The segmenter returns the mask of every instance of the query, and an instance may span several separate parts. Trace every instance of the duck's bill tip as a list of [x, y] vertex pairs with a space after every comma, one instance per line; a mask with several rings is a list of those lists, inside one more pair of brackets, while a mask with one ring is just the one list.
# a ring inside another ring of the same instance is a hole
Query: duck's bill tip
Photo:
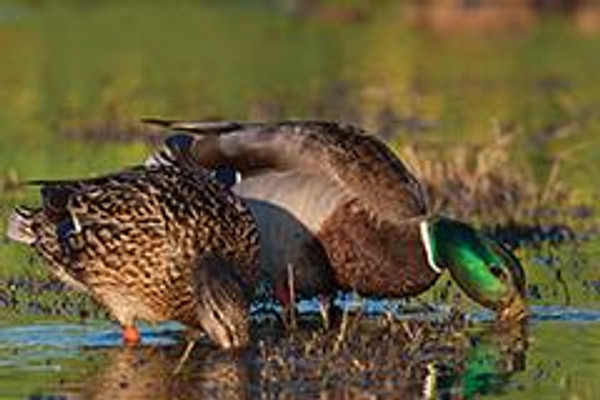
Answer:
[[514, 296], [512, 300], [508, 304], [508, 305], [498, 311], [497, 316], [497, 320], [502, 323], [511, 323], [509, 324], [519, 323], [528, 319], [529, 315], [529, 308], [527, 302], [525, 298], [521, 296]]

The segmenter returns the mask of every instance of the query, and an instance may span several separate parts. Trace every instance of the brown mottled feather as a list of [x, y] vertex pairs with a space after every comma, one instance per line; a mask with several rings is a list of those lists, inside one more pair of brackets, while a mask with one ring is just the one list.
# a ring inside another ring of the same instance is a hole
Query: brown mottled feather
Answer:
[[[223, 307], [233, 304], [227, 317], [247, 328], [247, 302], [238, 300], [250, 294], [258, 277], [258, 232], [251, 213], [238, 198], [213, 179], [199, 166], [174, 164], [135, 168], [98, 178], [74, 181], [42, 182], [43, 207], [29, 212], [31, 231], [35, 237], [32, 245], [48, 263], [52, 272], [59, 278], [78, 288], [86, 290], [109, 309], [115, 318], [124, 326], [132, 325], [136, 319], [155, 321], [175, 319], [193, 327], [208, 329], [199, 299], [203, 296], [216, 296]], [[215, 273], [212, 263], [207, 263], [207, 259], [219, 257], [221, 270]], [[218, 288], [231, 282], [238, 294], [233, 295]], [[202, 280], [196, 280], [194, 274], [199, 269], [205, 274]], [[243, 339], [247, 341], [247, 333], [241, 332]]]

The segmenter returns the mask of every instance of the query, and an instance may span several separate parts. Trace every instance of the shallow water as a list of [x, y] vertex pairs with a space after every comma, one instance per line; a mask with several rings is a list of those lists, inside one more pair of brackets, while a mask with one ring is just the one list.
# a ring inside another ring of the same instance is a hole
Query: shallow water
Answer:
[[[406, 350], [406, 344], [389, 337], [371, 341], [368, 348], [353, 348], [350, 344], [343, 354], [347, 363], [372, 360], [368, 366], [322, 370], [321, 380], [315, 379], [314, 370], [323, 369], [323, 361], [306, 351], [284, 361], [290, 370], [274, 369], [274, 354], [285, 357], [296, 350], [292, 339], [281, 338], [272, 343], [257, 342], [254, 347], [241, 354], [232, 354], [218, 350], [201, 340], [178, 374], [173, 374], [185, 347], [181, 329], [175, 323], [143, 328], [144, 345], [133, 349], [121, 346], [119, 330], [113, 325], [44, 324], [0, 328], [0, 384], [2, 398], [123, 398], [189, 398], [202, 395], [227, 396], [231, 398], [304, 398], [308, 395], [332, 396], [326, 398], [361, 398], [375, 395], [391, 399], [403, 395], [412, 398], [470, 398], [501, 395], [510, 398], [595, 398], [600, 392], [600, 383], [597, 379], [597, 366], [600, 362], [600, 310], [554, 307], [534, 307], [532, 320], [524, 332], [498, 332], [479, 322], [471, 326], [461, 340], [446, 344], [446, 338], [437, 337], [417, 350]], [[389, 358], [374, 358], [384, 352]]]

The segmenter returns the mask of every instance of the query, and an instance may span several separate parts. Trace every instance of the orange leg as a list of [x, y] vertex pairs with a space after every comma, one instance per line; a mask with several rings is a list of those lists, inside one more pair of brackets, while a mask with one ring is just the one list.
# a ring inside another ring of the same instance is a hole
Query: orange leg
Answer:
[[122, 327], [122, 336], [124, 344], [130, 346], [134, 346], [140, 343], [141, 341], [141, 336], [139, 331], [135, 326], [131, 325], [132, 326], [126, 326]]
[[281, 305], [283, 307], [286, 309], [290, 307], [292, 302], [291, 295], [287, 285], [283, 284], [281, 285], [276, 285], [274, 288], [274, 295]]
[[283, 309], [284, 319], [284, 324], [286, 325], [286, 329], [290, 329], [295, 330], [296, 326], [295, 304], [293, 296], [290, 290], [288, 285], [283, 284], [281, 285], [275, 285], [274, 290], [274, 295], [281, 305]]

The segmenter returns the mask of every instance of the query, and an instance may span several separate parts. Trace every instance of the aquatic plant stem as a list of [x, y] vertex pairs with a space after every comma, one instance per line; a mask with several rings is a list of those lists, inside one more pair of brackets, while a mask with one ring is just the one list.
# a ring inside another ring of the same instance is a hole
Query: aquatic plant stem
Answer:
[[332, 298], [328, 295], [319, 295], [319, 310], [322, 318], [323, 326], [325, 330], [329, 330], [330, 326], [330, 320], [329, 315], [331, 311], [332, 303], [331, 304]]
[[[337, 354], [341, 348], [341, 346], [345, 340], [346, 337], [349, 330], [349, 312], [350, 312], [348, 303], [347, 305], [346, 303], [342, 317], [342, 321], [340, 327], [336, 340], [334, 344], [334, 349], [332, 353]], [[356, 292], [352, 292], [352, 299], [354, 300], [357, 296]], [[362, 304], [361, 307], [362, 309]]]
[[173, 375], [177, 375], [181, 370], [183, 366], [189, 357], [195, 345], [196, 341], [196, 339], [188, 341], [188, 342], [184, 351], [180, 359], [179, 359], [175, 368], [173, 371]]
[[296, 314], [295, 290], [294, 273], [294, 269], [292, 264], [288, 263], [287, 267], [288, 283], [289, 296], [290, 300], [289, 306], [289, 310], [290, 326], [291, 330], [295, 331], [297, 327]]

